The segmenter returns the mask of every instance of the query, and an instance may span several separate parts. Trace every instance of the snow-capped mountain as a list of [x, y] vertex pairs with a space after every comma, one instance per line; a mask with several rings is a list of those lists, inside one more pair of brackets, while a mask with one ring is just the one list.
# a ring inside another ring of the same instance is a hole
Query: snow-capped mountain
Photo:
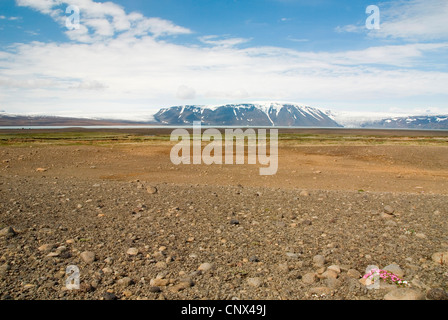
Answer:
[[198, 106], [192, 105], [171, 107], [162, 109], [154, 115], [154, 119], [161, 124], [172, 125], [190, 125], [195, 121], [200, 121], [204, 125], [252, 126], [301, 126], [324, 127], [342, 127], [325, 112], [316, 108], [290, 103], [266, 102], [261, 103], [230, 104], [217, 106]]
[[409, 129], [448, 129], [448, 115], [424, 115], [420, 116], [393, 117], [391, 117], [379, 120], [362, 123], [360, 127], [367, 128], [386, 128]]

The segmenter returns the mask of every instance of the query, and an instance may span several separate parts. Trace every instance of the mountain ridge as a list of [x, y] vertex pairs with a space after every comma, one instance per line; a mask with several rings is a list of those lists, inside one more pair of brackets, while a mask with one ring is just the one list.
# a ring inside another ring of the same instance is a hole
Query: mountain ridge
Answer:
[[9, 114], [4, 111], [0, 112], [0, 126], [88, 126], [147, 125], [162, 126], [166, 125], [177, 126], [190, 126], [196, 121], [201, 121], [202, 125], [215, 126], [243, 126], [315, 127], [399, 129], [431, 129], [448, 130], [448, 115], [396, 115], [362, 112], [335, 112], [291, 102], [253, 102], [249, 103], [214, 105], [183, 105], [159, 109], [155, 114], [132, 114], [132, 119], [128, 119], [131, 115], [124, 115], [110, 114], [108, 118], [96, 115], [79, 117], [73, 116], [38, 115], [27, 115]]
[[230, 104], [215, 106], [199, 106], [195, 105], [177, 106], [161, 109], [154, 115], [154, 119], [158, 122], [169, 125], [186, 125], [193, 124], [194, 121], [200, 121], [205, 125], [212, 125], [251, 126], [255, 125], [262, 126], [306, 126], [329, 127], [342, 127], [322, 110], [308, 106], [290, 103], [284, 103], [268, 102], [263, 104], [259, 103]]

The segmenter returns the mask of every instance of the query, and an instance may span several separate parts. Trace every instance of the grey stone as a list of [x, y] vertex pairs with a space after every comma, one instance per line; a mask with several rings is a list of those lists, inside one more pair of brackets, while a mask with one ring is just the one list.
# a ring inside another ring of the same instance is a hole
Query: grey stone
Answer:
[[288, 258], [293, 259], [298, 259], [299, 256], [296, 254], [291, 252], [287, 252], [286, 255]]
[[435, 288], [428, 290], [428, 291], [426, 295], [427, 299], [432, 300], [448, 300], [448, 293], [444, 290], [440, 288]]
[[117, 283], [118, 285], [123, 287], [127, 287], [134, 283], [132, 279], [128, 277], [124, 277], [124, 278], [118, 280]]
[[327, 287], [315, 287], [310, 289], [309, 293], [319, 295], [319, 296], [326, 295], [330, 295], [331, 293], [331, 289]]
[[414, 289], [406, 288], [399, 288], [391, 291], [384, 296], [384, 300], [425, 300], [425, 295], [421, 292]]
[[350, 278], [357, 279], [361, 278], [361, 276], [362, 276], [360, 272], [354, 269], [349, 269], [347, 272], [347, 274]]
[[146, 189], [149, 194], [155, 194], [159, 191], [158, 190], [157, 188], [153, 186], [148, 186], [150, 187], [146, 187], [148, 188]]
[[341, 274], [341, 268], [337, 265], [332, 265], [328, 267], [327, 270], [331, 270], [339, 274], [340, 272]]
[[139, 251], [137, 248], [130, 248], [127, 250], [127, 254], [133, 256], [138, 255]]
[[400, 278], [402, 279], [404, 277], [405, 273], [397, 264], [391, 264], [387, 266], [382, 269], [385, 270], [394, 274]]
[[299, 194], [299, 196], [304, 197], [308, 197], [309, 196], [309, 192], [306, 190], [302, 190]]
[[393, 209], [390, 205], [386, 205], [383, 210], [384, 212], [385, 213], [391, 215], [393, 215], [395, 211], [394, 208]]
[[148, 291], [152, 293], [157, 293], [161, 292], [161, 289], [159, 287], [155, 286], [150, 286], [152, 287], [149, 287]]
[[437, 263], [443, 265], [447, 265], [448, 263], [448, 252], [437, 252], [432, 255], [432, 260]]
[[338, 275], [335, 271], [331, 270], [328, 270], [324, 272], [320, 277], [324, 279], [330, 279], [328, 278], [336, 279]]
[[328, 278], [324, 280], [324, 284], [329, 288], [332, 289], [337, 289], [342, 286], [342, 281], [338, 279], [332, 278]]
[[0, 230], [0, 237], [3, 237], [10, 238], [16, 235], [16, 234], [15, 230], [11, 227], [6, 227]]
[[104, 300], [117, 300], [117, 296], [116, 295], [112, 293], [107, 292], [103, 294], [103, 296]]
[[313, 257], [313, 265], [317, 267], [321, 267], [324, 266], [325, 262], [325, 257], [321, 255], [317, 255]]
[[309, 284], [313, 284], [315, 282], [316, 278], [316, 277], [315, 273], [309, 273], [305, 274], [302, 278], [302, 282], [309, 285]]
[[252, 287], [258, 288], [259, 287], [262, 285], [262, 282], [260, 278], [256, 277], [257, 278], [249, 278], [247, 279], [247, 283]]
[[211, 270], [213, 266], [211, 265], [213, 264], [208, 263], [205, 263], [201, 264], [198, 268], [198, 270], [205, 272]]
[[80, 254], [81, 259], [86, 263], [88, 264], [93, 263], [96, 259], [95, 253], [94, 252], [86, 251]]
[[37, 249], [40, 251], [46, 253], [51, 252], [51, 250], [52, 250], [57, 246], [53, 244], [45, 244], [41, 246]]

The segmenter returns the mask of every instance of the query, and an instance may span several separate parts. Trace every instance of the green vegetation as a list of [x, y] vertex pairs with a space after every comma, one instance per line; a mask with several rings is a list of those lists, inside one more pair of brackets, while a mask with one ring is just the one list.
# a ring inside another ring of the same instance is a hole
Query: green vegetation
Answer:
[[[141, 133], [86, 131], [79, 131], [65, 131], [43, 132], [39, 131], [35, 132], [29, 131], [25, 132], [3, 133], [0, 130], [0, 145], [12, 145], [23, 146], [39, 144], [74, 145], [124, 143], [161, 143], [176, 144], [170, 141], [170, 134], [164, 133], [155, 133], [151, 134]], [[403, 136], [355, 135], [345, 134], [323, 134], [279, 133], [279, 146], [286, 146], [315, 145], [444, 145], [448, 146], [448, 137], [440, 136], [417, 136], [413, 137]], [[267, 138], [269, 142], [270, 137], [268, 133]], [[209, 142], [203, 142], [204, 145]]]
[[169, 135], [155, 135], [133, 134], [124, 133], [102, 132], [62, 132], [38, 133], [29, 132], [23, 133], [16, 133], [8, 134], [0, 132], [0, 145], [16, 145], [45, 144], [77, 145], [88, 144], [99, 144], [135, 142], [156, 141], [169, 141], [170, 137]]

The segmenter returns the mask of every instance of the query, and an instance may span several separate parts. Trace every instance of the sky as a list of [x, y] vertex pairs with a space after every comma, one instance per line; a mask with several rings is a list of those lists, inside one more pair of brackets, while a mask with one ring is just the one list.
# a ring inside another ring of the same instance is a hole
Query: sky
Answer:
[[89, 0], [0, 0], [0, 110], [10, 113], [116, 117], [141, 119], [163, 107], [182, 105], [212, 105], [258, 101], [285, 101], [354, 114], [375, 112], [416, 114], [429, 113], [448, 114], [448, 0], [442, 0], [222, 0], [115, 0], [111, 1]]

